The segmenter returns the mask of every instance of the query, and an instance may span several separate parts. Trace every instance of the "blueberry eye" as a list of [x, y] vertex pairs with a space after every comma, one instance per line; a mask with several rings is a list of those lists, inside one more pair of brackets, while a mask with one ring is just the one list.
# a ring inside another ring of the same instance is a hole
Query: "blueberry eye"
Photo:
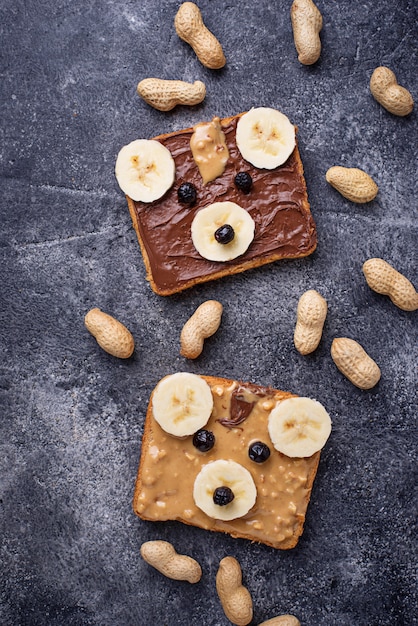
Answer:
[[184, 204], [192, 205], [196, 202], [197, 194], [195, 186], [191, 183], [183, 183], [179, 188], [177, 193], [179, 201]]
[[234, 180], [236, 187], [244, 193], [247, 194], [249, 193], [252, 187], [252, 179], [249, 173], [243, 171], [241, 172], [240, 172], [236, 175]]
[[264, 443], [260, 441], [256, 441], [250, 445], [248, 453], [251, 460], [257, 463], [263, 463], [269, 458], [270, 454], [270, 450], [268, 446]]
[[233, 240], [235, 235], [234, 230], [230, 224], [224, 224], [216, 230], [214, 235], [217, 242], [223, 244], [228, 244]]
[[224, 506], [230, 503], [235, 498], [233, 491], [229, 487], [225, 486], [220, 487], [216, 488], [213, 495], [213, 499], [214, 503], [220, 506]]
[[194, 434], [193, 439], [193, 444], [198, 450], [202, 452], [206, 452], [213, 448], [215, 442], [215, 438], [214, 434], [210, 431], [204, 429], [200, 429]]

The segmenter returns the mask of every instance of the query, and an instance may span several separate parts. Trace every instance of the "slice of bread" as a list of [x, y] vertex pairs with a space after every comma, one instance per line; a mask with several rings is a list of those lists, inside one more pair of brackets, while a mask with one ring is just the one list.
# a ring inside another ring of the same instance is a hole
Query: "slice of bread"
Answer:
[[[134, 511], [141, 519], [153, 521], [176, 520], [208, 530], [227, 533], [234, 537], [243, 538], [280, 549], [289, 549], [295, 547], [302, 532], [307, 508], [320, 457], [320, 451], [307, 458], [289, 458], [274, 448], [269, 436], [267, 425], [270, 412], [277, 403], [295, 395], [290, 393], [249, 383], [245, 383], [219, 377], [201, 376], [210, 386], [214, 402], [214, 408], [205, 429], [213, 433], [215, 440], [213, 448], [206, 452], [199, 451], [193, 444], [193, 435], [179, 439], [164, 432], [153, 417], [153, 392], [150, 399], [145, 422], [140, 461], [133, 502]], [[211, 518], [196, 506], [193, 495], [195, 479], [204, 465], [217, 460], [232, 460], [244, 467], [250, 472], [256, 487], [256, 500], [254, 506], [244, 516], [228, 521]], [[263, 463], [257, 463], [249, 458], [249, 445], [255, 441], [261, 441], [269, 447], [270, 455]]]
[[[229, 153], [229, 157], [223, 175], [204, 185], [190, 148], [190, 140], [193, 133], [193, 128], [154, 137], [169, 149], [174, 159], [176, 171], [174, 184], [160, 199], [150, 203], [137, 202], [127, 197], [128, 206], [141, 249], [147, 276], [153, 290], [160, 295], [171, 295], [198, 284], [240, 272], [282, 259], [300, 258], [311, 254], [317, 246], [316, 228], [310, 209], [302, 163], [297, 144], [293, 152], [284, 164], [272, 170], [258, 169], [243, 159], [236, 144], [236, 125], [242, 114], [222, 119], [221, 123]], [[255, 232], [254, 239], [245, 253], [229, 262], [210, 261], [199, 255], [192, 242], [191, 235], [191, 224], [196, 213], [202, 208], [219, 201], [232, 201], [248, 211], [255, 222]], [[197, 191], [197, 202], [191, 207], [179, 203], [177, 194], [179, 187], [186, 182], [193, 184]], [[252, 190], [246, 194], [239, 190], [234, 183], [235, 174], [243, 171], [249, 173], [253, 181]]]

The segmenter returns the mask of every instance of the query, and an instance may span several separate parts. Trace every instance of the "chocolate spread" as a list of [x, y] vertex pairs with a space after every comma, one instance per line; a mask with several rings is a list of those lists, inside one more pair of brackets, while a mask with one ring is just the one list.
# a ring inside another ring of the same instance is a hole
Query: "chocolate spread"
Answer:
[[[275, 450], [269, 437], [267, 425], [269, 413], [277, 402], [289, 398], [291, 394], [230, 381], [223, 384], [213, 383], [211, 377], [202, 376], [211, 387], [214, 403], [213, 411], [205, 428], [213, 432], [215, 439], [215, 446], [207, 452], [200, 452], [193, 444], [193, 437], [177, 438], [164, 432], [151, 415], [142, 446], [141, 461], [133, 504], [135, 511], [141, 518], [154, 521], [179, 520], [205, 529], [222, 531], [267, 543], [275, 547], [285, 549], [294, 546], [302, 531], [313, 480], [319, 460], [319, 451], [309, 458], [290, 458]], [[211, 461], [220, 459], [232, 460], [244, 466], [252, 475], [257, 491], [256, 505], [244, 516], [227, 522], [211, 518], [197, 507], [193, 498], [193, 488], [195, 479], [202, 467]], [[226, 416], [234, 420], [233, 396], [235, 391], [252, 409], [238, 427], [224, 427], [219, 419]], [[264, 463], [256, 463], [250, 460], [248, 453], [250, 443], [261, 440], [269, 446], [271, 455]]]
[[235, 427], [245, 421], [250, 414], [255, 404], [255, 401], [249, 401], [242, 387], [238, 386], [232, 391], [231, 396], [229, 410], [229, 417], [220, 418], [218, 421], [223, 425], [227, 427]]
[[[285, 164], [273, 170], [258, 169], [243, 159], [237, 147], [235, 138], [238, 116], [227, 120], [221, 120], [229, 155], [223, 174], [205, 185], [190, 149], [190, 140], [194, 129], [189, 129], [158, 138], [170, 151], [175, 161], [176, 172], [174, 184], [161, 199], [151, 203], [133, 202], [139, 236], [146, 253], [154, 282], [161, 291], [181, 290], [182, 286], [193, 280], [216, 275], [221, 271], [233, 272], [235, 267], [245, 262], [250, 267], [281, 258], [292, 258], [304, 256], [313, 252], [316, 246], [316, 228], [308, 205], [306, 185], [297, 146]], [[234, 202], [248, 211], [255, 222], [255, 237], [246, 252], [235, 260], [224, 262], [213, 262], [201, 257], [193, 245], [190, 233], [192, 220], [198, 210], [212, 203], [226, 200]], [[177, 196], [178, 187], [187, 181], [196, 187], [198, 200], [193, 207], [181, 204]], [[249, 172], [254, 183], [249, 194], [245, 194], [234, 185], [235, 175], [241, 171]]]

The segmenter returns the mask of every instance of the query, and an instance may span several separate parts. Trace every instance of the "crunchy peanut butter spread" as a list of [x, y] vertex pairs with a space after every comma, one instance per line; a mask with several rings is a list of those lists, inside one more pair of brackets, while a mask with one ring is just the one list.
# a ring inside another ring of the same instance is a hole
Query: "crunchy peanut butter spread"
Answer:
[[222, 130], [219, 117], [215, 117], [211, 122], [198, 124], [194, 127], [194, 131], [190, 141], [190, 146], [193, 157], [198, 167], [203, 180], [204, 185], [222, 175], [229, 157], [225, 136]]
[[[175, 438], [165, 433], [153, 419], [150, 405], [147, 420], [151, 420], [145, 432], [134, 500], [134, 510], [141, 518], [154, 521], [177, 520], [209, 530], [216, 530], [266, 543], [278, 548], [286, 549], [294, 546], [303, 529], [303, 524], [313, 482], [320, 456], [319, 452], [308, 458], [290, 458], [275, 450], [268, 434], [267, 424], [269, 413], [278, 401], [288, 398], [291, 394], [249, 384], [226, 380], [203, 376], [210, 386], [214, 400], [214, 410], [205, 428], [215, 434], [215, 445], [209, 452], [201, 452], [194, 447], [192, 436], [182, 439]], [[251, 473], [257, 489], [256, 505], [243, 517], [229, 521], [222, 521], [210, 518], [195, 505], [193, 498], [193, 487], [196, 476], [205, 464], [218, 459], [232, 460], [243, 465]], [[253, 462], [248, 455], [249, 445], [255, 441], [261, 441], [268, 445], [272, 454], [264, 463]]]

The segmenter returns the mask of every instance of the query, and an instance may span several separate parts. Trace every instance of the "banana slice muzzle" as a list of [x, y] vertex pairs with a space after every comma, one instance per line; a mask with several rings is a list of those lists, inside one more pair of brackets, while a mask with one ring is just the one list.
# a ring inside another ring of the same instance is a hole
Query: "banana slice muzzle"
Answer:
[[221, 262], [232, 260], [245, 253], [254, 238], [255, 224], [250, 214], [236, 203], [227, 201], [225, 202], [216, 202], [198, 211], [193, 220], [191, 227], [192, 242], [199, 254], [208, 260]]
[[245, 516], [254, 505], [257, 495], [256, 487], [250, 472], [236, 461], [220, 459], [204, 465], [194, 481], [193, 495], [196, 506], [211, 518], [226, 521]]

